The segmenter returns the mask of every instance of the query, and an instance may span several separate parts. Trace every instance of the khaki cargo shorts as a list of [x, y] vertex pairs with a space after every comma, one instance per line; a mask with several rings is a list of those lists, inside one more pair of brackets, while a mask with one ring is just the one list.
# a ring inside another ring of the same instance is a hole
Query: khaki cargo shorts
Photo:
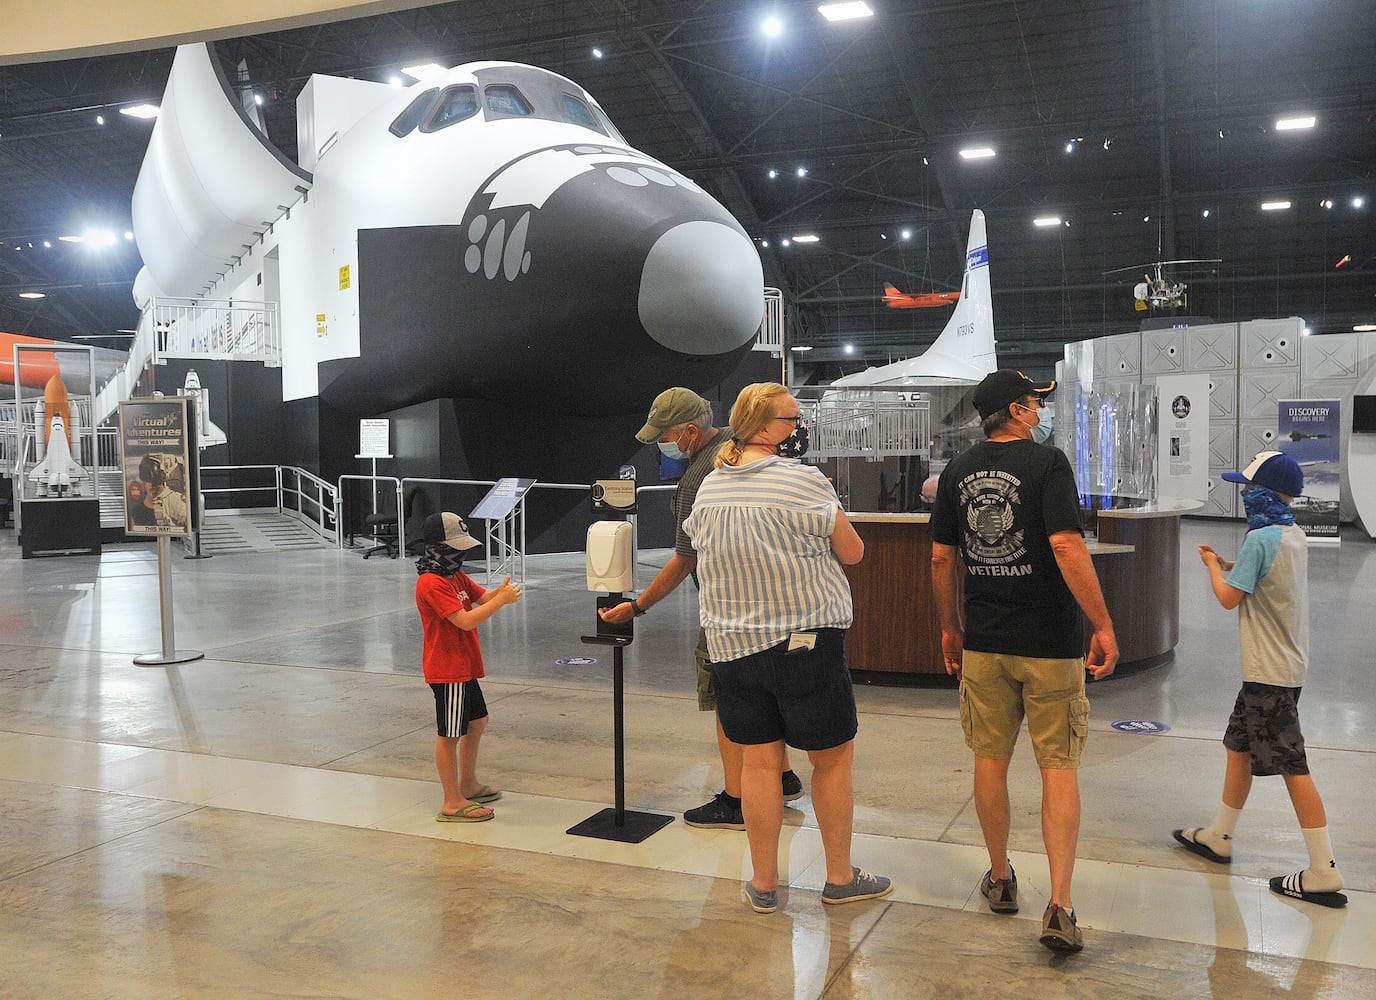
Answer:
[[1010, 760], [1025, 716], [1038, 765], [1043, 768], [1077, 769], [1088, 734], [1089, 706], [1085, 693], [1085, 663], [1083, 658], [1053, 659], [964, 651], [960, 697], [961, 721], [968, 747], [979, 757], [997, 760]]

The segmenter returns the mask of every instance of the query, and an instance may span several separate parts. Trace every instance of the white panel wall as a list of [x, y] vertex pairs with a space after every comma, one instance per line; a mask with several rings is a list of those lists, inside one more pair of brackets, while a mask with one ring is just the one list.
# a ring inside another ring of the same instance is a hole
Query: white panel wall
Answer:
[[1240, 368], [1285, 367], [1298, 369], [1303, 320], [1292, 317], [1284, 320], [1256, 320], [1240, 324], [1239, 330], [1240, 344]]
[[1151, 375], [1164, 374], [1180, 374], [1184, 372], [1186, 359], [1185, 340], [1187, 330], [1179, 328], [1174, 329], [1145, 331], [1140, 334], [1141, 344], [1141, 367], [1144, 383]]
[[1094, 376], [1096, 383], [1102, 381], [1121, 381], [1138, 382], [1141, 371], [1141, 351], [1140, 334], [1134, 332], [1096, 340], [1094, 351]]

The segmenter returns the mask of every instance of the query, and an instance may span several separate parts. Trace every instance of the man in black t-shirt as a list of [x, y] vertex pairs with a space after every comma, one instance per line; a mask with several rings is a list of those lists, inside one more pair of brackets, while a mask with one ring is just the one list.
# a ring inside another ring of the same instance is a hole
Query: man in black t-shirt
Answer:
[[[940, 476], [931, 523], [933, 584], [941, 622], [943, 654], [948, 673], [961, 676], [961, 717], [967, 744], [975, 754], [975, 802], [991, 865], [979, 886], [994, 913], [1017, 913], [1017, 881], [1007, 856], [1010, 815], [1007, 775], [1018, 732], [1025, 715], [1043, 783], [1043, 832], [1051, 878], [1051, 900], [1043, 917], [1040, 942], [1056, 951], [1077, 952], [1084, 946], [1072, 905], [1071, 886], [1080, 816], [1077, 769], [1088, 730], [1088, 702], [1084, 694], [1086, 668], [1097, 680], [1112, 673], [1118, 658], [1116, 639], [1081, 530], [1077, 491], [1069, 462], [1059, 450], [1031, 440], [1044, 399], [1056, 387], [1053, 381], [1042, 387], [1020, 372], [1000, 369], [985, 378], [972, 396], [987, 439], [954, 458]], [[1092, 628], [1087, 659], [1078, 611], [1082, 609]], [[964, 614], [957, 605], [963, 567]]]

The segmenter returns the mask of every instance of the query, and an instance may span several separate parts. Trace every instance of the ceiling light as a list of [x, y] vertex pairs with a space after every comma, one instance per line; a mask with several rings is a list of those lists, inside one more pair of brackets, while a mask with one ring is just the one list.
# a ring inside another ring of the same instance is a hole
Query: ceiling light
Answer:
[[19, 298], [30, 299], [42, 299], [46, 297], [44, 293], [33, 291], [19, 292]]
[[402, 67], [401, 72], [417, 80], [427, 80], [445, 73], [446, 68], [436, 63], [431, 62]]
[[1142, 221], [1145, 223], [1149, 223], [1150, 219], [1150, 215], [1147, 215], [1143, 217]]
[[1364, 198], [1357, 196], [1352, 199], [1351, 204], [1353, 208], [1362, 208], [1365, 203]]
[[883, 240], [887, 241], [888, 238], [886, 233], [880, 233], [880, 237], [882, 241]]
[[44, 248], [51, 248], [52, 245], [50, 241], [44, 240], [43, 243]]
[[1302, 328], [1302, 336], [1308, 336], [1312, 335], [1313, 331], [1311, 327], [1305, 326], [1307, 327]]
[[62, 235], [58, 237], [59, 241], [73, 243], [80, 243], [84, 241], [84, 237], [77, 235]]
[[771, 168], [768, 172], [768, 176], [771, 180], [777, 178], [778, 174], [777, 169]]
[[838, 2], [821, 4], [817, 9], [826, 20], [833, 22], [863, 18], [873, 16], [873, 10], [862, 0], [855, 0], [855, 2]]
[[959, 150], [959, 155], [964, 159], [981, 159], [994, 157], [996, 154], [994, 149], [989, 147], [973, 147]]
[[814, 234], [803, 234], [793, 236], [793, 242], [800, 243], [810, 244], [819, 242], [819, 237]]
[[1106, 150], [1110, 149], [1113, 139], [1105, 137], [1102, 149]]
[[903, 229], [900, 234], [903, 240], [909, 240], [911, 237], [911, 229]]
[[1359, 324], [1353, 327], [1353, 332], [1376, 332], [1376, 324]]
[[601, 59], [604, 55], [603, 50], [595, 46], [591, 51], [594, 58]]
[[403, 81], [399, 75], [394, 74], [389, 76], [388, 83], [393, 87], [399, 88], [403, 85]]
[[781, 241], [781, 247], [790, 247], [790, 241], [786, 238]]
[[125, 107], [119, 109], [120, 113], [131, 117], [145, 120], [158, 117], [160, 108], [156, 105], [146, 103]]
[[798, 352], [806, 352], [814, 349], [809, 345], [795, 345], [790, 348], [791, 351]]
[[855, 349], [853, 343], [846, 343], [844, 346], [844, 353], [848, 354], [853, 354]]
[[772, 16], [765, 18], [761, 24], [761, 29], [764, 35], [771, 38], [777, 37], [781, 35], [783, 31], [783, 22], [777, 17]]
[[1033, 219], [1034, 226], [1042, 227], [1059, 226], [1062, 220], [1059, 216], [1046, 216]]
[[804, 177], [808, 174], [808, 169], [804, 166], [799, 166], [796, 170], [796, 175], [800, 178]]
[[924, 156], [923, 155], [922, 162], [924, 166], [928, 166], [929, 164], [928, 157]]
[[1279, 131], [1286, 130], [1295, 130], [1312, 128], [1316, 124], [1316, 120], [1315, 116], [1310, 115], [1276, 120], [1275, 129]]
[[761, 245], [764, 249], [769, 247], [769, 240], [761, 240]]
[[116, 239], [114, 233], [109, 231], [89, 231], [83, 235], [82, 240], [88, 247], [103, 247], [113, 245]]
[[1321, 207], [1330, 211], [1333, 207], [1334, 202], [1330, 199], [1325, 199], [1320, 202], [1320, 207]]
[[1206, 208], [1207, 209], [1202, 210], [1202, 217], [1206, 219], [1210, 217], [1211, 210]]
[[124, 238], [127, 240], [133, 240], [134, 234], [130, 231], [124, 231]]
[[95, 119], [97, 126], [105, 126], [105, 120], [104, 115], [98, 114]]
[[262, 106], [264, 102], [263, 95], [254, 92], [253, 97], [256, 106]]
[[1291, 202], [1287, 201], [1274, 201], [1270, 202], [1265, 202], [1260, 205], [1262, 211], [1271, 211], [1288, 210], [1291, 206]]
[[1074, 151], [1075, 145], [1073, 141], [1071, 142], [1067, 142], [1065, 147], [1065, 151], [1068, 155]]

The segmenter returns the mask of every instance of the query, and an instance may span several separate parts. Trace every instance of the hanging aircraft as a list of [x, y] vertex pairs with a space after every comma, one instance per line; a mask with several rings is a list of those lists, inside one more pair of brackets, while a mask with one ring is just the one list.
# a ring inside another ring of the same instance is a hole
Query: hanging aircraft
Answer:
[[1104, 272], [1104, 276], [1128, 272], [1134, 272], [1145, 266], [1154, 270], [1144, 271], [1144, 281], [1135, 284], [1133, 292], [1135, 311], [1142, 312], [1173, 311], [1187, 307], [1187, 283], [1163, 276], [1163, 268], [1221, 263], [1221, 259], [1189, 259], [1183, 260], [1157, 261], [1147, 265], [1133, 265]]
[[985, 219], [983, 212], [977, 209], [972, 214], [962, 286], [954, 312], [932, 346], [921, 355], [839, 378], [831, 384], [836, 388], [879, 386], [966, 386], [976, 384], [997, 367], [992, 310], [992, 301]]
[[508, 62], [469, 63], [408, 87], [313, 75], [297, 100], [299, 164], [288, 161], [245, 117], [212, 51], [202, 44], [179, 47], [133, 196], [133, 229], [146, 266], [134, 285], [141, 308], [156, 296], [279, 301], [283, 400], [318, 397], [348, 414], [378, 413], [432, 399], [465, 397], [507, 402], [536, 399], [547, 412], [618, 413], [661, 389], [665, 374], [704, 387], [726, 376], [750, 348], [763, 316], [763, 271], [757, 250], [737, 220], [690, 178], [629, 145], [586, 89], [547, 70]]
[[886, 285], [882, 301], [891, 308], [907, 309], [912, 308], [930, 308], [954, 304], [960, 297], [960, 292], [945, 292], [918, 294], [901, 293], [897, 288], [891, 285]]

